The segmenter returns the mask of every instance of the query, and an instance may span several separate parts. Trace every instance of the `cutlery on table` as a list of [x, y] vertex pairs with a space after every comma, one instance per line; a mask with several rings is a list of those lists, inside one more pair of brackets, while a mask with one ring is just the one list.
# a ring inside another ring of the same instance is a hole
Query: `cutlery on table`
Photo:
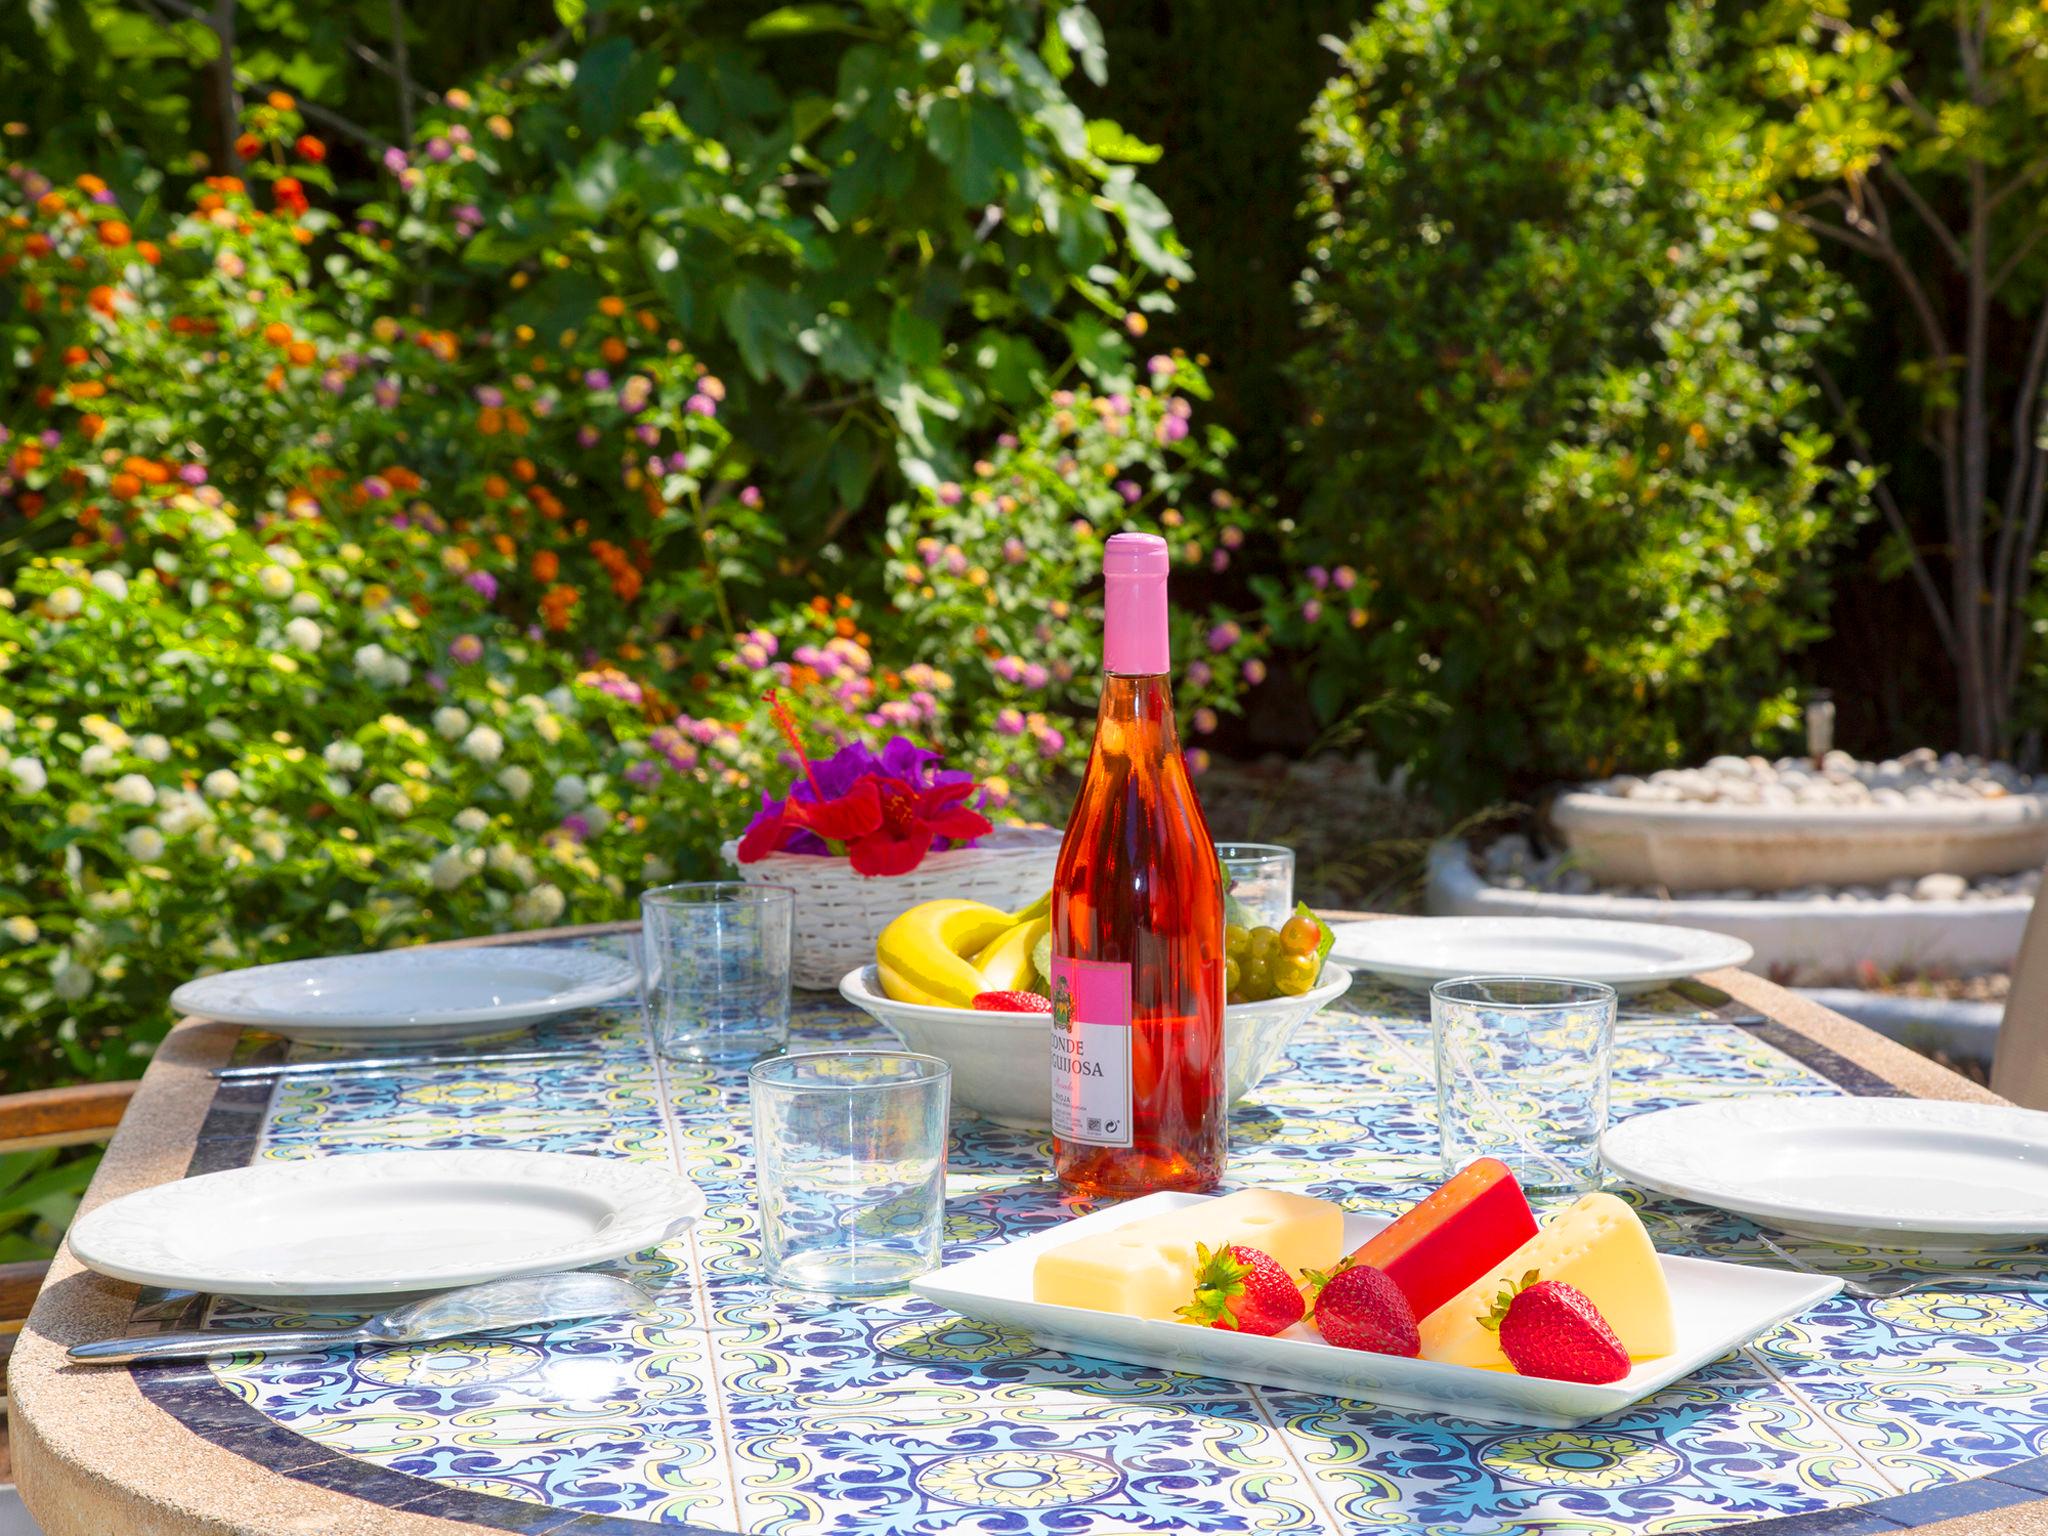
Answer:
[[558, 1272], [497, 1280], [444, 1292], [382, 1311], [358, 1326], [338, 1328], [244, 1330], [211, 1329], [108, 1339], [72, 1346], [69, 1358], [86, 1363], [122, 1363], [243, 1353], [325, 1350], [342, 1346], [407, 1344], [502, 1332], [548, 1323], [615, 1315], [645, 1308], [650, 1300], [641, 1289], [621, 1277], [595, 1272]]
[[407, 1067], [505, 1062], [513, 1063], [563, 1059], [592, 1054], [592, 1046], [572, 1048], [458, 1053], [429, 1053], [359, 1057], [328, 1060], [318, 1059], [276, 1063], [256, 1063], [210, 1069], [210, 1076], [224, 1083], [275, 1077], [290, 1077], [331, 1073], [383, 1071]]

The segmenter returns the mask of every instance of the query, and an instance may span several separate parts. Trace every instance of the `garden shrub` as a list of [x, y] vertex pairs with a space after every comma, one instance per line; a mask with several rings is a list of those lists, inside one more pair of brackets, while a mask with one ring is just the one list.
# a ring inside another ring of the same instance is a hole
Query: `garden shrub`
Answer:
[[1295, 365], [1309, 411], [1303, 437], [1308, 490], [1293, 549], [1305, 578], [1265, 588], [1281, 638], [1312, 653], [1310, 697], [1326, 721], [1358, 701], [1362, 676], [1380, 689], [1361, 714], [1366, 736], [1391, 759], [1414, 763], [1447, 801], [1470, 804], [1542, 781], [1659, 764], [1712, 747], [1744, 749], [1794, 722], [1791, 655], [1822, 632], [1824, 556], [1860, 509], [1863, 481], [1830, 468], [1807, 368], [1849, 301], [1797, 235], [1769, 216], [1746, 149], [1757, 122], [1715, 72], [1706, 6], [1680, 3], [1664, 17], [1622, 0], [1565, 10], [1534, 0], [1398, 0], [1354, 33], [1308, 124], [1312, 248], [1300, 296], [1313, 343]]

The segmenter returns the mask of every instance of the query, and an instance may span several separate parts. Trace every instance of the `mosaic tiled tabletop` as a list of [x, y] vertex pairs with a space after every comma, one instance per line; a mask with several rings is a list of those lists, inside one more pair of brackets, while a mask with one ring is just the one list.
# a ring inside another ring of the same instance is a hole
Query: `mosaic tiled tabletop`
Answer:
[[[144, 1393], [196, 1431], [284, 1475], [406, 1509], [521, 1533], [665, 1531], [1092, 1536], [1134, 1532], [1441, 1532], [1472, 1536], [1692, 1531], [1765, 1521], [1847, 1536], [2048, 1496], [2048, 1253], [2037, 1250], [1982, 1260], [1994, 1283], [1865, 1303], [1840, 1296], [1617, 1417], [1571, 1431], [1519, 1430], [1052, 1353], [909, 1296], [831, 1304], [775, 1290], [758, 1276], [743, 1073], [676, 1067], [655, 1055], [636, 1011], [620, 1009], [559, 1020], [529, 1039], [561, 1057], [394, 1076], [331, 1076], [221, 1089], [194, 1157], [193, 1170], [403, 1147], [515, 1147], [667, 1162], [704, 1188], [710, 1211], [690, 1235], [617, 1267], [658, 1290], [657, 1314], [485, 1341], [136, 1369]], [[1289, 1186], [1373, 1211], [1403, 1208], [1438, 1172], [1426, 1028], [1411, 997], [1365, 984], [1303, 1029], [1283, 1062], [1232, 1117], [1231, 1183]], [[1889, 1092], [1881, 1081], [1713, 995], [1636, 999], [1616, 1041], [1616, 1115], [1736, 1094]], [[956, 1116], [948, 1177], [948, 1259], [1064, 1219], [1041, 1137]], [[1775, 1263], [1746, 1222], [1653, 1199], [1640, 1204], [1660, 1249]], [[888, 1037], [838, 1002], [798, 995], [795, 1048]], [[1807, 1247], [1805, 1256], [1851, 1273], [1886, 1271], [1885, 1255]], [[191, 1321], [189, 1299], [144, 1294], [141, 1318]], [[249, 1035], [242, 1056], [282, 1049]]]

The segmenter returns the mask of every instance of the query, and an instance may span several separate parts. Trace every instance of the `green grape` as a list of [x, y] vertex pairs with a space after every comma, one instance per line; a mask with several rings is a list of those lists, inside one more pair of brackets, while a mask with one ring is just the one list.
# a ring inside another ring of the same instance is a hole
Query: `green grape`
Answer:
[[1249, 936], [1249, 952], [1253, 957], [1270, 961], [1280, 950], [1280, 936], [1275, 929], [1265, 926], [1260, 926], [1252, 929]]
[[1301, 996], [1313, 988], [1319, 967], [1313, 955], [1287, 954], [1271, 962], [1272, 985], [1277, 993], [1288, 996]]
[[1240, 975], [1240, 988], [1247, 1000], [1256, 1001], [1268, 999], [1273, 996], [1273, 974], [1271, 959], [1254, 952], [1241, 962]]
[[1315, 920], [1299, 912], [1288, 918], [1280, 932], [1280, 945], [1288, 954], [1298, 956], [1313, 955], [1320, 944], [1322, 936], [1321, 925]]
[[1225, 946], [1227, 955], [1233, 957], [1242, 956], [1247, 950], [1250, 940], [1250, 932], [1244, 925], [1233, 922], [1225, 925]]
[[1226, 959], [1226, 988], [1227, 994], [1234, 994], [1238, 992], [1240, 987], [1242, 968], [1240, 962], [1236, 957]]

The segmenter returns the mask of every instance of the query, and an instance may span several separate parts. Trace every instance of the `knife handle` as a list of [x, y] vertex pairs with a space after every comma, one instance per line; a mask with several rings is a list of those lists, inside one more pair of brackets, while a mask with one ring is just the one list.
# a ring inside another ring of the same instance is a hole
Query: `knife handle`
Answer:
[[72, 1360], [89, 1363], [124, 1363], [171, 1359], [188, 1359], [249, 1352], [281, 1352], [317, 1350], [368, 1342], [361, 1329], [302, 1329], [245, 1331], [203, 1330], [107, 1339], [73, 1346], [67, 1353]]

